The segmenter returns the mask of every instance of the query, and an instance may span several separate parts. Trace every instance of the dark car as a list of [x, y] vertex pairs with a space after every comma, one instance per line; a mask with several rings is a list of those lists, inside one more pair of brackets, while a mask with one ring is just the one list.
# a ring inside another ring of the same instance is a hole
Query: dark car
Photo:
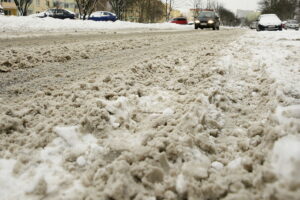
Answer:
[[0, 4], [0, 16], [3, 15], [4, 15], [4, 10], [2, 6]]
[[287, 21], [284, 27], [286, 30], [289, 29], [299, 30], [299, 22], [298, 24], [297, 20], [287, 20]]
[[189, 23], [188, 22], [186, 18], [182, 17], [177, 17], [179, 18], [172, 18], [174, 19], [170, 20], [170, 23], [183, 24], [185, 25]]
[[63, 9], [50, 9], [46, 11], [38, 14], [36, 14], [36, 16], [42, 18], [46, 17], [50, 17], [60, 19], [75, 19], [75, 14], [67, 10]]
[[111, 21], [115, 22], [118, 18], [117, 18], [116, 14], [106, 11], [95, 11], [97, 12], [93, 12], [88, 18], [88, 20], [99, 21]]
[[201, 28], [200, 29], [208, 28], [212, 28], [214, 30], [219, 30], [220, 24], [220, 20], [219, 16], [215, 11], [209, 10], [203, 10], [205, 11], [200, 11], [199, 15], [195, 19], [195, 29]]
[[257, 31], [263, 31], [270, 30], [268, 31], [277, 30], [282, 31], [283, 25], [281, 20], [280, 20], [276, 14], [264, 14], [260, 16], [257, 22]]

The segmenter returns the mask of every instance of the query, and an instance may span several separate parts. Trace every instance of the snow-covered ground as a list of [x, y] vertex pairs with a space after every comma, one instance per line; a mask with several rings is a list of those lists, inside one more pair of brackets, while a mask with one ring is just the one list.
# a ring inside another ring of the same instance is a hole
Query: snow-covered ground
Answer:
[[[280, 184], [288, 184], [289, 186], [300, 183], [300, 175], [299, 171], [300, 167], [300, 82], [300, 31], [284, 31], [280, 32], [276, 32], [250, 32], [232, 44], [228, 51], [231, 55], [223, 59], [226, 65], [230, 66], [230, 70], [234, 70], [235, 66], [246, 66], [245, 70], [255, 71], [259, 71], [266, 74], [271, 80], [270, 84], [272, 89], [268, 92], [272, 94], [272, 99], [269, 99], [275, 104], [274, 111], [270, 110], [270, 117], [276, 127], [276, 131], [272, 133], [273, 137], [277, 139], [269, 156], [270, 164], [274, 171], [278, 176], [279, 182], [276, 189], [280, 189]], [[299, 189], [296, 195], [296, 199], [300, 198]], [[263, 89], [258, 86], [259, 90]], [[252, 95], [259, 95], [255, 93]]]
[[187, 25], [179, 25], [171, 23], [161, 23], [147, 24], [128, 22], [121, 21], [111, 22], [99, 22], [88, 20], [82, 21], [84, 20], [73, 20], [67, 19], [63, 20], [51, 18], [42, 18], [32, 17], [4, 16], [0, 18], [0, 32], [6, 31], [7, 32], [24, 32], [47, 31], [53, 31], [57, 32], [70, 31], [92, 31], [111, 30], [134, 29], [157, 29], [182, 30], [191, 29], [194, 27]]
[[[0, 135], [6, 149], [2, 148], [0, 163], [0, 196], [4, 199], [116, 199], [152, 200], [159, 199], [267, 199], [279, 199], [300, 200], [300, 59], [300, 32], [291, 31], [275, 32], [264, 32], [248, 31], [230, 44], [224, 43], [222, 38], [207, 38], [206, 43], [197, 43], [187, 47], [182, 44], [170, 54], [162, 51], [159, 46], [154, 47], [162, 54], [154, 58], [147, 58], [142, 62], [134, 63], [120, 73], [108, 75], [103, 79], [96, 74], [61, 90], [39, 91], [30, 99], [17, 105], [0, 105], [3, 112], [0, 116]], [[31, 30], [49, 30], [49, 26], [28, 26], [29, 18], [20, 18]], [[85, 24], [93, 29], [102, 22], [73, 22]], [[137, 25], [144, 26], [178, 27], [177, 25]], [[60, 29], [62, 24], [50, 26], [56, 30]], [[67, 25], [72, 29], [76, 29], [77, 25]], [[108, 27], [118, 25], [110, 22]], [[128, 23], [128, 28], [137, 24]], [[8, 30], [15, 30], [15, 24]], [[69, 19], [60, 23], [70, 23]]]

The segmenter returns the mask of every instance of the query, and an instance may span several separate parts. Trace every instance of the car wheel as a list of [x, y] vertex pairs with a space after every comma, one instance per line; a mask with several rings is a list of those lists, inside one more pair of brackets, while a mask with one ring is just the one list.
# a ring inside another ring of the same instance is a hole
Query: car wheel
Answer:
[[215, 26], [211, 29], [216, 30], [216, 27]]
[[195, 25], [195, 29], [198, 29], [200, 27], [197, 25]]

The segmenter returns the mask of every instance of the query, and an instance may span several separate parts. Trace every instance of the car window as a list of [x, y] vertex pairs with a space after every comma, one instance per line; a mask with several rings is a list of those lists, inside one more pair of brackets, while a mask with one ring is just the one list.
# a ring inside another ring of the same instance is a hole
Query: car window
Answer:
[[91, 14], [91, 17], [100, 17], [101, 15], [101, 13], [99, 12], [95, 12]]
[[108, 16], [110, 14], [107, 12], [103, 12], [103, 16]]
[[56, 14], [63, 15], [64, 13], [64, 11], [60, 9], [57, 9], [56, 12]]
[[200, 12], [199, 18], [200, 17], [209, 18], [214, 17], [214, 13], [212, 12]]
[[64, 15], [69, 15], [71, 13], [65, 10], [63, 11]]
[[54, 12], [53, 11], [55, 10], [52, 9], [47, 10], [45, 13], [48, 14], [53, 14]]

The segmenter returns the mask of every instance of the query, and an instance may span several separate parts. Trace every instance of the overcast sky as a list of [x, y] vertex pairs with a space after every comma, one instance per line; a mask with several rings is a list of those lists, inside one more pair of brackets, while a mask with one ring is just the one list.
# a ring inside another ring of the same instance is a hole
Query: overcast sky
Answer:
[[[258, 9], [258, 5], [257, 4], [259, 0], [219, 0], [220, 4], [221, 3], [227, 8], [231, 10], [232, 10], [235, 14], [237, 9], [250, 10], [256, 10]], [[193, 0], [175, 0], [177, 4], [176, 8], [184, 12], [185, 11], [189, 10], [191, 7]]]
[[219, 0], [220, 3], [223, 3], [224, 6], [229, 9], [235, 12], [236, 12], [237, 9], [250, 10], [256, 10], [258, 9], [258, 5], [257, 4], [259, 0]]

